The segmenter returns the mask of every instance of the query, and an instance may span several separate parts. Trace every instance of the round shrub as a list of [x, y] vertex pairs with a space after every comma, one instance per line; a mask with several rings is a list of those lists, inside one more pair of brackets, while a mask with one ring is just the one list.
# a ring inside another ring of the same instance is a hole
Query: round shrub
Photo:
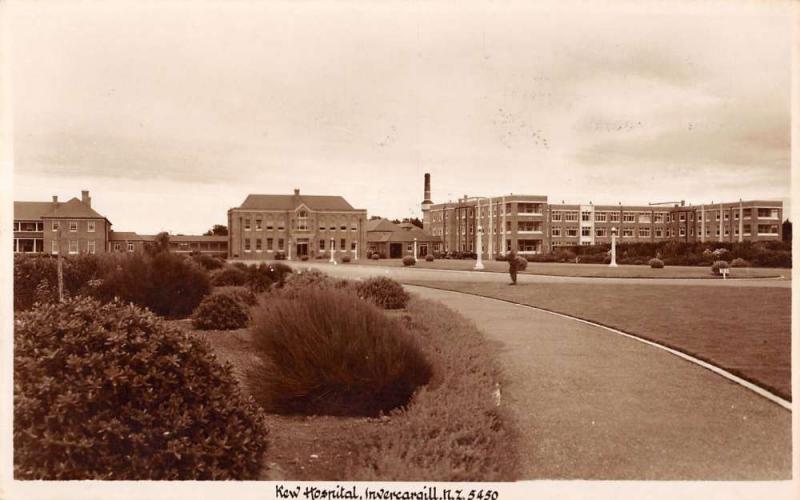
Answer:
[[428, 262], [433, 262], [434, 260], [434, 256], [430, 254], [427, 254], [425, 257], [425, 261]]
[[404, 266], [412, 266], [416, 264], [416, 259], [412, 256], [407, 256], [403, 257], [402, 262]]
[[[245, 274], [245, 284], [249, 289], [255, 293], [261, 293], [266, 291], [277, 281], [281, 279], [275, 267], [278, 264], [270, 264], [262, 263], [256, 267], [256, 265], [250, 266]], [[279, 265], [289, 267], [284, 264]]]
[[344, 263], [349, 263], [351, 262], [351, 258], [349, 255], [345, 255], [341, 258], [341, 262]]
[[344, 291], [307, 289], [293, 299], [275, 298], [257, 312], [253, 322], [253, 344], [265, 363], [247, 371], [248, 385], [257, 401], [267, 410], [278, 413], [374, 416], [405, 405], [418, 387], [427, 383], [432, 375], [431, 367], [419, 350], [415, 341], [396, 320], [389, 319], [375, 307]]
[[168, 318], [182, 318], [191, 314], [201, 301], [210, 291], [210, 283], [206, 271], [191, 259], [166, 252], [161, 252], [151, 256], [138, 254], [127, 256], [119, 261], [115, 270], [106, 276], [102, 284], [97, 290], [97, 295], [107, 301], [117, 297], [123, 300], [147, 307], [152, 311]]
[[726, 269], [730, 268], [728, 262], [721, 260], [714, 262], [711, 267], [711, 270], [713, 274], [718, 276], [721, 275], [721, 269]]
[[231, 294], [224, 293], [210, 295], [204, 298], [193, 314], [192, 321], [194, 328], [202, 330], [228, 330], [237, 329], [245, 327], [249, 319], [246, 306], [242, 301]]
[[356, 285], [356, 292], [359, 297], [385, 309], [400, 309], [405, 307], [409, 298], [408, 294], [403, 288], [401, 284], [396, 281], [386, 277], [381, 276], [370, 278], [361, 282]]
[[251, 306], [256, 305], [257, 301], [256, 295], [248, 288], [234, 288], [224, 291], [229, 295], [241, 303], [247, 306]]
[[309, 256], [307, 255], [302, 255], [300, 258], [301, 261], [305, 261], [304, 262], [309, 260]]
[[731, 267], [735, 268], [750, 267], [751, 265], [747, 260], [740, 258], [735, 258], [730, 264]]
[[311, 269], [294, 273], [287, 275], [283, 285], [280, 289], [279, 294], [285, 298], [295, 298], [304, 291], [308, 289], [318, 289], [322, 290], [339, 289], [347, 288], [349, 284], [346, 280], [336, 279], [316, 269]]
[[275, 255], [275, 260], [285, 260], [286, 258], [286, 254], [283, 252], [276, 252]]
[[196, 254], [192, 256], [195, 261], [207, 270], [212, 270], [222, 268], [224, 264], [224, 261], [218, 258], [205, 254]]
[[258, 476], [267, 444], [263, 413], [251, 399], [243, 397], [229, 365], [219, 365], [206, 344], [190, 337], [141, 308], [116, 302], [103, 305], [87, 297], [22, 313], [15, 318], [14, 407], [14, 476], [18, 479], [75, 480], [145, 480], [252, 479]]
[[247, 265], [244, 270], [239, 267], [241, 266], [232, 265], [234, 266], [228, 266], [213, 274], [211, 280], [211, 284], [214, 286], [240, 286], [245, 285], [247, 278]]
[[528, 262], [526, 258], [519, 256], [516, 257], [517, 265], [517, 270], [520, 271], [525, 271], [527, 268]]
[[651, 268], [658, 269], [664, 268], [664, 263], [661, 259], [655, 258], [653, 258], [649, 260], [648, 264], [649, 264]]
[[379, 253], [375, 252], [373, 252], [370, 257], [373, 260], [379, 260], [380, 258], [380, 257]]

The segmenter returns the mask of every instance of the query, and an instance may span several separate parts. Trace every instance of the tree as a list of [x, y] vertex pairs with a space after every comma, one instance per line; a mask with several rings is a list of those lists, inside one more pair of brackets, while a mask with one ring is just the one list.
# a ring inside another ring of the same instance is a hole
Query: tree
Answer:
[[787, 218], [782, 224], [782, 230], [783, 236], [782, 234], [783, 241], [790, 242], [792, 241], [792, 222]]
[[214, 226], [203, 234], [203, 236], [228, 236], [228, 229], [226, 225], [215, 224]]
[[369, 220], [378, 220], [382, 219], [382, 217], [375, 215], [373, 215], [369, 217]]
[[404, 218], [402, 222], [405, 223], [410, 223], [415, 226], [420, 228], [421, 230], [423, 227], [423, 223], [419, 218], [415, 217], [413, 218]]
[[154, 255], [162, 253], [169, 252], [169, 243], [170, 237], [167, 232], [161, 232], [156, 235], [153, 242], [145, 247], [145, 248], [149, 254]]

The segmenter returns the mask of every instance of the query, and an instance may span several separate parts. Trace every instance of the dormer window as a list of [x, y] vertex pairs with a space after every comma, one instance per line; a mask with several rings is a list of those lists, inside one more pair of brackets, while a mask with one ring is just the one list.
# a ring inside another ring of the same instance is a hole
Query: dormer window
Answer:
[[302, 231], [308, 231], [308, 213], [304, 210], [300, 210], [297, 215], [297, 230]]

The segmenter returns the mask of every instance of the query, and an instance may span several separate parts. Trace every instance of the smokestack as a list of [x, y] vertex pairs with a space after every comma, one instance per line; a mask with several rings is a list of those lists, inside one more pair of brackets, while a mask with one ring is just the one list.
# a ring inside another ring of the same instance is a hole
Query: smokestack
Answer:
[[423, 203], [432, 203], [431, 200], [430, 173], [424, 173], [424, 198]]
[[89, 191], [87, 190], [83, 190], [82, 193], [82, 202], [90, 208], [91, 208], [91, 199], [89, 195]]

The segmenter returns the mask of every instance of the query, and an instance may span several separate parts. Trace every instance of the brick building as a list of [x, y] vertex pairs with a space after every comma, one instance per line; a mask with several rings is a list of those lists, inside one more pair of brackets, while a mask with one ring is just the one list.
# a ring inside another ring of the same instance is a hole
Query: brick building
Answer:
[[59, 254], [103, 253], [107, 251], [111, 224], [109, 220], [92, 209], [89, 191], [82, 191], [82, 199], [74, 198], [62, 203], [54, 195], [51, 202], [14, 201], [14, 253], [44, 253]]
[[276, 195], [252, 194], [247, 196], [242, 205], [228, 210], [228, 258], [247, 259], [273, 259], [277, 253], [282, 253], [290, 260], [306, 255], [312, 258], [320, 254], [333, 251], [336, 256], [348, 255], [355, 259], [366, 249], [367, 210], [353, 208], [345, 199], [339, 196], [316, 196], [302, 195], [296, 188], [293, 195]]
[[407, 256], [414, 256], [421, 258], [438, 251], [441, 243], [441, 238], [432, 235], [409, 223], [396, 224], [387, 219], [375, 219], [367, 221], [367, 248], [369, 253], [376, 252], [384, 258], [401, 258]]
[[454, 202], [433, 204], [430, 194], [430, 175], [426, 174], [422, 207], [424, 228], [433, 235], [441, 237], [443, 251], [476, 253], [477, 231], [482, 229], [482, 251], [484, 256], [492, 257], [504, 254], [512, 249], [523, 255], [546, 253], [560, 247], [610, 243], [613, 229], [621, 243], [665, 240], [738, 242], [736, 241], [781, 241], [783, 215], [782, 202], [761, 200], [693, 206], [680, 203], [672, 206], [638, 205], [550, 204], [546, 195], [512, 195], [497, 197], [464, 197]]
[[[227, 257], [228, 236], [170, 235], [168, 247], [170, 252], [177, 253], [201, 253]], [[122, 232], [112, 231], [109, 240], [109, 252], [127, 252], [131, 253], [144, 251], [145, 247], [154, 244], [157, 235], [140, 235], [134, 232]]]

